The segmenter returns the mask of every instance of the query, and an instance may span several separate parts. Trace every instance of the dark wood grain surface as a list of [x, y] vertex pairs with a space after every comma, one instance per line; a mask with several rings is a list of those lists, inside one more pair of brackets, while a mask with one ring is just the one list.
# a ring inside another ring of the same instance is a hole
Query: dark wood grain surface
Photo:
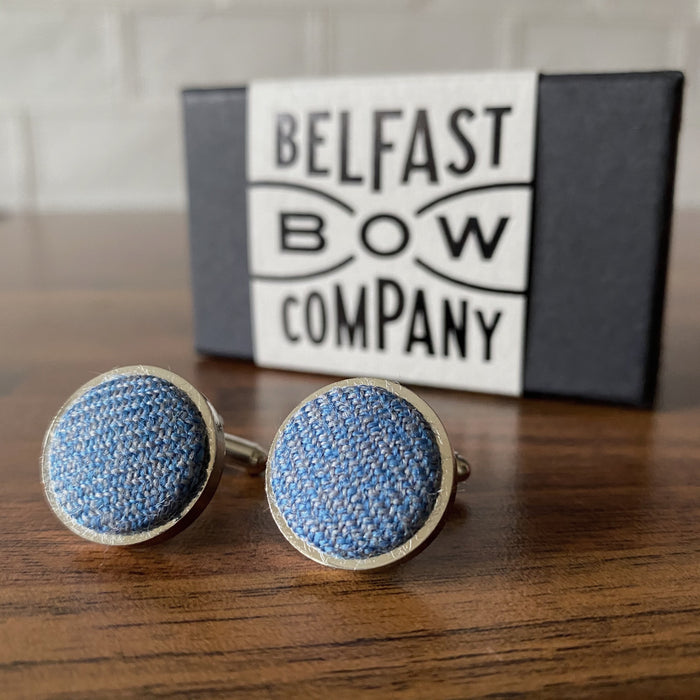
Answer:
[[167, 366], [200, 387], [223, 415], [227, 429], [267, 445], [282, 418], [304, 396], [331, 380], [327, 377], [256, 369], [247, 363], [198, 357], [193, 350], [184, 216], [163, 214], [73, 215], [6, 219], [0, 223], [0, 425], [2, 509], [0, 520], [0, 697], [96, 698], [101, 697], [450, 697], [700, 697], [700, 237], [700, 214], [678, 215], [671, 266], [660, 402], [654, 412], [560, 401], [506, 399], [459, 392], [418, 389], [441, 416], [455, 444], [473, 462], [473, 476], [460, 490], [443, 532], [427, 550], [402, 566], [380, 573], [356, 574], [323, 568], [298, 554], [279, 534], [267, 510], [262, 479], [226, 473], [209, 507], [192, 527], [165, 543], [126, 550], [89, 544], [63, 529], [44, 501], [37, 463], [44, 429], [64, 399], [83, 382], [114, 366], [139, 363]]

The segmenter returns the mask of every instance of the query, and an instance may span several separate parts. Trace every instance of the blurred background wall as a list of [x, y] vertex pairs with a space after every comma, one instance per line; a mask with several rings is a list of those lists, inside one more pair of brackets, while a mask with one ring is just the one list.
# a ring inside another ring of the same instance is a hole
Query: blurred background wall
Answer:
[[49, 210], [151, 208], [183, 209], [186, 205], [179, 98], [181, 86], [237, 84], [254, 78], [387, 72], [535, 68], [556, 72], [681, 68], [688, 76], [676, 203], [681, 206], [700, 206], [700, 0], [43, 0], [0, 0], [0, 208]]

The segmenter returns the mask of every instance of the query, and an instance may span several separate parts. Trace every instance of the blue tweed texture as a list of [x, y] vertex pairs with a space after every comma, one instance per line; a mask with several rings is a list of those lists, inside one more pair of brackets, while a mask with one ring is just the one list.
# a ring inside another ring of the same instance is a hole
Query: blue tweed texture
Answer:
[[133, 534], [147, 531], [167, 522], [185, 507], [204, 485], [209, 452], [206, 428], [200, 413], [189, 397], [168, 381], [155, 376], [123, 375], [106, 381], [90, 389], [73, 403], [56, 424], [48, 445], [50, 487], [59, 505], [72, 520], [96, 533]]
[[289, 421], [272, 450], [268, 463], [272, 495], [287, 524], [296, 535], [326, 554], [345, 559], [363, 559], [387, 553], [409, 540], [423, 525], [433, 509], [441, 485], [441, 458], [433, 431], [421, 413], [407, 401], [380, 387], [360, 385], [335, 388], [303, 405]]

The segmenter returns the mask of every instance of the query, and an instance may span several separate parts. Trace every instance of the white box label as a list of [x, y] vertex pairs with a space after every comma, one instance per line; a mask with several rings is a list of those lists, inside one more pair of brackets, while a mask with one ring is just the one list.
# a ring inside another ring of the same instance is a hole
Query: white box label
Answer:
[[430, 385], [516, 395], [521, 393], [530, 244], [537, 81], [535, 72], [520, 72], [252, 83], [248, 97], [248, 232], [255, 362], [260, 365], [345, 375], [371, 375]]

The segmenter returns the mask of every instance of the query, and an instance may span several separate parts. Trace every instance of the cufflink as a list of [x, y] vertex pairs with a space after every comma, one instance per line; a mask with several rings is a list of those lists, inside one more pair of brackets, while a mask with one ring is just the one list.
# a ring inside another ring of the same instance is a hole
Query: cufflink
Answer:
[[182, 530], [200, 514], [215, 492], [225, 462], [240, 466], [255, 474], [265, 468], [266, 452], [256, 444], [224, 433], [222, 420], [207, 399], [190, 384], [176, 374], [160, 368], [139, 365], [119, 368], [102, 374], [84, 385], [69, 398], [52, 421], [45, 436], [41, 459], [42, 478], [47, 499], [53, 511], [65, 526], [85, 539], [108, 545], [129, 545], [162, 539]]
[[272, 516], [284, 537], [305, 556], [326, 566], [355, 570], [379, 569], [394, 564], [422, 550], [438, 532], [455, 495], [457, 482], [469, 477], [470, 468], [466, 460], [453, 451], [443, 425], [433, 410], [413, 392], [395, 382], [370, 378], [354, 378], [331, 384], [310, 395], [293, 410], [279, 428], [270, 450], [266, 472], [266, 492]]

